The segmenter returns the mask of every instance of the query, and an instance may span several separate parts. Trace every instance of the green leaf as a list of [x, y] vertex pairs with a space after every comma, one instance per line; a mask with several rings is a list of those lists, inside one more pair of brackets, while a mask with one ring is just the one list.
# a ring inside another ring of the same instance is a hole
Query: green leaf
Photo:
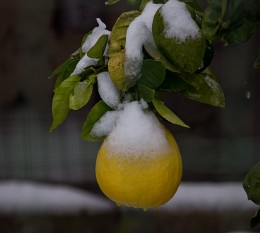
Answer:
[[187, 4], [191, 7], [197, 12], [203, 12], [203, 11], [199, 4], [197, 0], [179, 0]]
[[191, 85], [179, 76], [178, 74], [167, 71], [166, 74], [165, 80], [159, 88], [160, 91], [175, 92], [181, 92], [189, 88], [193, 88], [193, 86]]
[[243, 186], [247, 194], [249, 200], [253, 201], [255, 204], [260, 205], [260, 162], [258, 162], [248, 173], [244, 179], [243, 184]]
[[202, 31], [206, 38], [211, 41], [215, 39], [215, 38], [218, 34], [221, 28], [224, 18], [225, 17], [228, 5], [228, 1], [226, 0], [213, 0], [209, 1], [209, 6], [205, 9], [204, 14], [202, 21]]
[[253, 218], [251, 218], [250, 223], [250, 227], [251, 229], [254, 228], [259, 224], [260, 224], [260, 209], [258, 209], [258, 210]]
[[168, 73], [164, 82], [161, 86], [159, 90], [166, 91], [171, 91], [178, 92], [191, 99], [199, 102], [219, 107], [225, 107], [225, 99], [224, 94], [220, 85], [212, 73], [207, 70], [199, 74], [195, 74], [191, 75], [187, 74], [182, 74], [182, 76], [170, 73]]
[[108, 1], [104, 3], [107, 5], [112, 5], [119, 2], [121, 0], [108, 0]]
[[80, 77], [78, 76], [72, 76], [67, 79], [63, 81], [59, 87], [54, 91], [54, 96], [52, 102], [52, 114], [53, 120], [52, 125], [50, 131], [53, 132], [66, 118], [70, 111], [69, 106], [69, 101], [70, 95], [72, 92], [76, 84], [80, 81]]
[[222, 40], [227, 44], [234, 43], [241, 43], [246, 41], [252, 36], [254, 32], [260, 28], [260, 2], [255, 0], [228, 0], [210, 0], [209, 4], [204, 13], [202, 24], [202, 30], [207, 39], [212, 40], [216, 38], [220, 38]]
[[225, 107], [225, 98], [221, 86], [212, 73], [207, 70], [206, 71], [197, 75], [193, 75], [185, 79], [185, 81], [190, 83], [194, 88], [189, 89], [183, 92], [182, 93], [192, 99], [200, 102], [219, 107]]
[[156, 91], [146, 86], [142, 85], [138, 85], [138, 89], [140, 93], [142, 98], [147, 102], [151, 102], [154, 98], [155, 92]]
[[63, 72], [60, 73], [54, 84], [54, 90], [65, 80], [69, 77], [70, 77], [71, 74], [74, 70], [76, 66], [79, 61], [79, 60], [80, 59], [77, 58], [69, 60], [63, 68]]
[[257, 29], [257, 25], [253, 22], [247, 21], [245, 18], [242, 23], [238, 26], [236, 24], [233, 28], [229, 26], [227, 29], [223, 30], [221, 34], [221, 38], [226, 44], [235, 43], [242, 43], [247, 41], [254, 33]]
[[252, 35], [256, 30], [260, 28], [260, 1], [250, 0], [245, 1], [243, 0], [229, 0], [229, 11], [227, 16], [228, 20], [223, 24], [223, 28], [221, 32], [220, 38], [226, 42], [226, 44], [231, 43], [241, 43], [247, 41]]
[[127, 0], [127, 4], [132, 5], [130, 6], [135, 6], [140, 5], [142, 0]]
[[143, 63], [141, 71], [141, 77], [138, 81], [137, 84], [146, 86], [152, 89], [156, 89], [161, 85], [164, 80], [165, 76], [165, 68], [162, 64], [161, 62], [150, 59], [146, 60], [144, 60]]
[[140, 11], [128, 11], [130, 12], [125, 12], [119, 16], [119, 17], [113, 27], [111, 33], [110, 41], [109, 56], [108, 68], [110, 75], [111, 79], [117, 88], [122, 91], [125, 91], [129, 89], [129, 87], [125, 77], [124, 67], [125, 61], [125, 51], [126, 35], [127, 29], [130, 24], [136, 17], [140, 15]]
[[69, 58], [69, 59], [60, 65], [53, 71], [49, 77], [49, 78], [53, 78], [63, 72], [70, 62], [71, 62], [71, 58]]
[[82, 137], [83, 140], [87, 140], [92, 141], [102, 140], [103, 138], [98, 137], [92, 134], [91, 131], [95, 123], [108, 111], [113, 110], [101, 100], [91, 109], [83, 126], [82, 133], [81, 137]]
[[155, 42], [158, 49], [167, 60], [181, 70], [189, 73], [193, 73], [200, 67], [203, 60], [204, 55], [206, 46], [206, 42], [204, 37], [201, 33], [201, 36], [197, 38], [188, 38], [184, 41], [180, 41], [174, 37], [166, 37], [165, 32], [165, 27], [163, 18], [161, 15], [161, 9], [159, 9], [155, 15], [153, 20], [152, 31]]
[[139, 8], [140, 11], [144, 11], [143, 10], [148, 2], [150, 2], [150, 0], [142, 0], [142, 1]]
[[184, 123], [176, 114], [171, 111], [168, 107], [164, 105], [164, 103], [154, 98], [152, 102], [157, 112], [164, 118], [168, 121], [173, 124], [179, 125], [183, 127], [189, 128], [189, 126]]
[[90, 49], [87, 54], [88, 54], [88, 57], [92, 58], [96, 58], [101, 59], [103, 57], [104, 51], [106, 47], [108, 40], [108, 35], [102, 35], [97, 41], [93, 47], [91, 48]]
[[73, 110], [78, 110], [85, 106], [88, 102], [92, 94], [93, 90], [93, 84], [91, 81], [87, 80], [86, 80], [82, 82], [79, 82], [75, 85], [73, 93], [71, 93], [69, 101], [69, 108]]

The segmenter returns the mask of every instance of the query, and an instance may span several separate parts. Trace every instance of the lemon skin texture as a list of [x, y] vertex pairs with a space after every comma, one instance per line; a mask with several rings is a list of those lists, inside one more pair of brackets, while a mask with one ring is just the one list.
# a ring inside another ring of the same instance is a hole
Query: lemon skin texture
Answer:
[[148, 208], [156, 208], [170, 200], [176, 192], [181, 180], [182, 172], [182, 162], [178, 146], [173, 136], [170, 131], [166, 130], [166, 136], [171, 149], [168, 153], [151, 155], [135, 155], [113, 154], [109, 153], [107, 141], [105, 140], [101, 147], [97, 156], [96, 165], [96, 178], [100, 188], [104, 194], [118, 205], [123, 205], [131, 207], [147, 209]]

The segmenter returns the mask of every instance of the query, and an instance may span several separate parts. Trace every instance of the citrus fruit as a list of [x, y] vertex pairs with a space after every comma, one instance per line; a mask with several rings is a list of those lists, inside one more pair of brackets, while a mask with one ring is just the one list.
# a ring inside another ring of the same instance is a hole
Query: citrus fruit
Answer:
[[99, 151], [96, 162], [96, 177], [99, 185], [104, 194], [118, 205], [123, 205], [131, 207], [147, 209], [148, 208], [155, 208], [167, 202], [176, 192], [180, 182], [182, 174], [182, 163], [180, 153], [176, 142], [173, 136], [169, 130], [163, 128], [165, 131], [165, 136], [170, 149], [166, 150], [162, 149], [162, 153], [151, 153], [151, 155], [138, 154], [134, 155], [130, 155], [122, 153], [118, 154], [113, 152], [113, 145], [108, 145], [111, 143], [109, 140], [105, 139]]

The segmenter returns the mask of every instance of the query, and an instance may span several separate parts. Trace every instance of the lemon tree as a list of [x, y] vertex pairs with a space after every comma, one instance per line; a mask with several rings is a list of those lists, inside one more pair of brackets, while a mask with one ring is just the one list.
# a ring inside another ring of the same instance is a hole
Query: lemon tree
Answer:
[[[248, 40], [251, 36], [260, 26], [260, 7], [257, 1], [232, 0], [228, 1], [210, 0], [205, 8], [201, 7], [196, 0], [126, 0], [129, 5], [136, 6], [136, 10], [124, 12], [119, 16], [111, 30], [107, 29], [105, 24], [98, 18], [96, 27], [85, 35], [79, 48], [49, 76], [55, 78], [54, 93], [52, 104], [52, 112], [53, 120], [50, 132], [54, 130], [65, 121], [69, 114], [86, 106], [94, 91], [98, 91], [101, 98], [90, 111], [83, 125], [82, 134], [82, 139], [91, 141], [104, 140], [97, 157], [96, 166], [96, 173], [97, 181], [104, 194], [119, 205], [124, 205], [141, 208], [155, 208], [167, 202], [175, 193], [180, 183], [182, 172], [182, 165], [180, 152], [172, 134], [163, 126], [164, 120], [182, 127], [190, 128], [172, 109], [168, 108], [161, 97], [161, 92], [173, 92], [178, 93], [192, 100], [218, 107], [225, 107], [225, 97], [220, 84], [209, 66], [214, 55], [214, 40], [221, 40], [227, 45], [233, 43], [240, 43]], [[108, 0], [105, 5], [113, 5], [121, 0]], [[259, 68], [259, 58], [255, 61], [255, 66]]]

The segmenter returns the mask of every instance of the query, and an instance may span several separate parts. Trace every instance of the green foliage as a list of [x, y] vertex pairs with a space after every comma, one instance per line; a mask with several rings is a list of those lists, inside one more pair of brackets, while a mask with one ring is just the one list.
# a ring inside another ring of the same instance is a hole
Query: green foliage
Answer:
[[[54, 91], [57, 87], [61, 86], [60, 85], [64, 80], [68, 78], [75, 68], [78, 62], [79, 62], [79, 58], [72, 58], [74, 59], [69, 59], [68, 61], [64, 63], [59, 67], [58, 68], [60, 72], [55, 72], [59, 74], [57, 79], [55, 80], [54, 89]], [[55, 75], [57, 75], [56, 73]]]
[[155, 94], [155, 90], [147, 86], [143, 85], [138, 85], [138, 89], [140, 93], [141, 98], [142, 98], [147, 102], [151, 102], [154, 98]]
[[166, 106], [165, 105], [164, 103], [159, 100], [155, 99], [154, 98], [152, 102], [157, 112], [165, 119], [171, 123], [174, 124], [184, 127], [189, 128], [189, 126], [187, 125], [174, 113]]
[[164, 82], [159, 89], [162, 91], [171, 91], [178, 92], [191, 99], [199, 102], [219, 107], [225, 107], [225, 99], [224, 94], [220, 85], [212, 73], [207, 70], [199, 74], [173, 74], [169, 72], [167, 74]]
[[205, 9], [202, 24], [202, 30], [207, 39], [212, 40], [219, 38], [227, 44], [234, 43], [241, 43], [247, 41], [260, 27], [260, 2], [253, 0], [228, 0], [211, 0], [209, 2], [209, 6]]
[[[260, 162], [258, 162], [248, 173], [244, 179], [243, 184], [244, 189], [246, 192], [249, 200], [253, 201], [255, 204], [260, 205]], [[253, 228], [257, 225], [260, 224], [260, 209], [259, 209], [256, 214], [251, 220], [250, 223], [250, 227]]]
[[[182, 0], [186, 5], [192, 17], [201, 29], [201, 36], [195, 39], [189, 38], [184, 41], [180, 41], [175, 38], [166, 38], [164, 30], [165, 25], [159, 9], [153, 18], [152, 33], [156, 46], [156, 48], [149, 43], [145, 43], [144, 48], [145, 57], [142, 67], [139, 80], [134, 85], [130, 87], [125, 77], [124, 69], [126, 56], [125, 52], [126, 34], [129, 26], [135, 18], [139, 16], [149, 0], [126, 0], [127, 3], [138, 7], [139, 10], [124, 12], [119, 16], [112, 29], [110, 37], [103, 34], [87, 52], [88, 57], [100, 60], [96, 66], [87, 67], [77, 76], [70, 76], [83, 55], [82, 46], [92, 32], [88, 32], [82, 39], [81, 47], [72, 54], [67, 61], [62, 64], [51, 74], [50, 78], [57, 77], [55, 81], [52, 111], [53, 117], [52, 131], [65, 120], [70, 111], [80, 109], [86, 105], [91, 97], [98, 73], [108, 70], [112, 81], [119, 90], [126, 95], [131, 95], [131, 99], [139, 100], [143, 99], [149, 103], [149, 107], [171, 123], [187, 127], [164, 103], [156, 98], [158, 92], [177, 92], [195, 101], [219, 107], [225, 107], [225, 98], [221, 86], [214, 75], [208, 67], [210, 64], [214, 54], [213, 42], [217, 39], [221, 39], [226, 43], [240, 43], [247, 40], [259, 27], [260, 17], [259, 2], [252, 0], [247, 1], [239, 0], [210, 0], [206, 9], [202, 9], [196, 0]], [[84, 124], [81, 138], [91, 140], [100, 140], [90, 133], [94, 123], [98, 121], [103, 114], [111, 109], [105, 103], [101, 101], [91, 110]], [[107, 45], [109, 45], [109, 58], [107, 63], [103, 55]], [[120, 2], [118, 0], [108, 0], [105, 4], [110, 5]], [[154, 3], [164, 4], [168, 0], [153, 0]], [[260, 55], [255, 63], [255, 67], [260, 67]]]
[[134, 6], [139, 6], [141, 4], [142, 0], [128, 0], [126, 1], [129, 5]]
[[245, 178], [243, 184], [243, 186], [247, 194], [249, 200], [253, 201], [255, 204], [260, 205], [260, 162], [258, 162], [248, 173]]
[[250, 227], [251, 229], [256, 227], [259, 223], [260, 225], [260, 209], [258, 209], [258, 210], [255, 215], [255, 216], [251, 218], [250, 223]]
[[95, 141], [102, 140], [104, 139], [99, 137], [98, 137], [92, 134], [91, 131], [95, 123], [108, 111], [113, 110], [108, 106], [101, 100], [92, 108], [88, 115], [83, 127], [81, 136], [83, 140]]
[[119, 17], [113, 27], [111, 33], [110, 44], [108, 69], [112, 80], [118, 89], [122, 91], [125, 91], [129, 89], [129, 87], [125, 77], [124, 71], [125, 57], [125, 51], [126, 35], [127, 29], [132, 21], [138, 16], [140, 15], [140, 11], [128, 11], [130, 12], [125, 12], [119, 16]]
[[[94, 78], [93, 78], [89, 80], [85, 80], [82, 82], [78, 82], [75, 86], [73, 92], [74, 93], [71, 93], [69, 100], [69, 108], [73, 110], [78, 110], [85, 106], [88, 102], [92, 94], [93, 90], [93, 84]], [[93, 77], [95, 77], [94, 75]]]
[[75, 86], [80, 80], [80, 76], [72, 76], [62, 82], [59, 87], [55, 88], [54, 95], [52, 103], [52, 112], [53, 120], [52, 125], [50, 130], [51, 132], [61, 124], [66, 118], [70, 111], [69, 105], [69, 101], [71, 93], [72, 93]]
[[107, 45], [108, 39], [108, 35], [102, 35], [97, 41], [93, 47], [87, 52], [88, 57], [92, 58], [96, 58], [101, 59], [103, 57], [104, 51]]
[[149, 60], [144, 60], [143, 63], [141, 71], [141, 77], [138, 81], [137, 84], [140, 85], [144, 85], [153, 89], [157, 89], [162, 83], [164, 81], [165, 75], [165, 68], [161, 63], [161, 62], [153, 60], [154, 59], [147, 59]]
[[165, 28], [164, 22], [159, 9], [155, 15], [153, 21], [152, 32], [153, 30], [153, 36], [157, 47], [163, 55], [168, 60], [177, 67], [180, 71], [184, 71], [189, 73], [193, 73], [197, 71], [201, 65], [204, 55], [206, 46], [206, 42], [203, 35], [199, 37], [194, 39], [192, 38], [188, 38], [183, 42], [174, 37], [170, 38], [166, 37], [164, 28]]
[[112, 5], [119, 2], [121, 0], [108, 0], [106, 3], [106, 5]]

